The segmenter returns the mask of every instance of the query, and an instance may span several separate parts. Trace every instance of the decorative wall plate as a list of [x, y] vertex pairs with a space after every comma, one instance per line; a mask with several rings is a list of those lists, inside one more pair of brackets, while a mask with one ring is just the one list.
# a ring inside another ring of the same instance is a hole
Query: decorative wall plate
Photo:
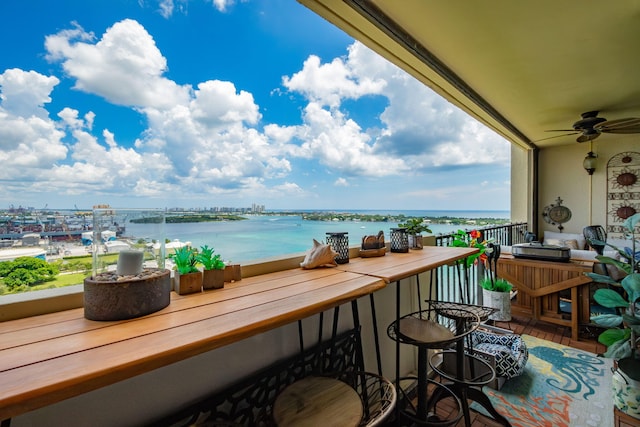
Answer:
[[624, 238], [624, 231], [623, 222], [631, 216], [640, 211], [640, 153], [636, 152], [624, 152], [615, 155], [607, 162], [607, 225], [606, 230], [609, 237], [614, 238]]
[[562, 199], [558, 197], [555, 204], [551, 204], [545, 207], [542, 214], [544, 221], [550, 224], [557, 226], [561, 232], [564, 228], [562, 224], [567, 222], [572, 218], [572, 213], [570, 209], [565, 206], [562, 206]]

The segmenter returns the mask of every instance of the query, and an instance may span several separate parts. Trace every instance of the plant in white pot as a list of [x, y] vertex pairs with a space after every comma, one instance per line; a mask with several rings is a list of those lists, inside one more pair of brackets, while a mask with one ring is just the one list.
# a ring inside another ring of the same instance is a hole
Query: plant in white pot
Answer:
[[424, 232], [431, 233], [431, 230], [428, 225], [422, 218], [408, 218], [405, 223], [398, 224], [398, 227], [406, 229], [406, 231], [409, 237], [409, 244], [410, 248], [415, 249], [423, 249], [422, 234]]
[[638, 349], [640, 341], [640, 253], [636, 251], [638, 244], [635, 235], [635, 228], [640, 221], [640, 212], [626, 219], [623, 225], [627, 231], [626, 236], [630, 241], [630, 246], [623, 249], [600, 241], [593, 241], [597, 244], [604, 244], [616, 250], [620, 255], [622, 260], [617, 260], [607, 256], [596, 256], [597, 260], [606, 266], [610, 265], [622, 273], [623, 277], [619, 282], [610, 276], [593, 273], [586, 273], [590, 278], [596, 282], [609, 284], [609, 289], [598, 289], [594, 294], [595, 301], [603, 307], [616, 309], [616, 314], [603, 314], [592, 316], [591, 320], [597, 324], [608, 328], [598, 338], [599, 342], [607, 346], [607, 350], [604, 356], [614, 358], [617, 364], [613, 378], [614, 404], [618, 409], [640, 420], [640, 359]]
[[484, 306], [496, 309], [497, 311], [489, 316], [489, 319], [500, 321], [511, 321], [511, 291], [513, 287], [511, 283], [501, 278], [495, 278], [492, 276], [483, 279], [480, 283], [480, 285], [483, 289], [483, 306]]
[[218, 289], [224, 287], [224, 270], [226, 265], [219, 254], [214, 254], [214, 249], [205, 245], [201, 247], [199, 252], [196, 256], [197, 260], [203, 267], [203, 279], [202, 281], [203, 289]]
[[175, 264], [175, 270], [174, 280], [176, 293], [181, 295], [196, 292], [201, 292], [202, 288], [202, 272], [197, 267], [197, 260], [195, 250], [189, 246], [185, 246], [176, 249], [172, 257]]

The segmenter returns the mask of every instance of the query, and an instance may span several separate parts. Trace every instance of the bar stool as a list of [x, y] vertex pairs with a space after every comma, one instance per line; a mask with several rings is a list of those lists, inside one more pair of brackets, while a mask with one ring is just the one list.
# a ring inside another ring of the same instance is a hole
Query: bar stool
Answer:
[[[458, 343], [464, 348], [463, 340], [481, 323], [478, 314], [463, 307], [439, 307], [435, 301], [427, 301], [427, 307], [423, 310], [406, 315], [391, 323], [387, 330], [388, 336], [399, 343], [413, 345], [418, 349], [417, 408], [407, 397], [404, 407], [397, 410], [401, 415], [415, 424], [434, 426], [448, 426], [456, 424], [462, 417], [464, 405], [455, 391], [444, 384], [428, 379], [427, 371], [428, 361], [428, 349], [447, 349]], [[445, 410], [437, 405], [445, 399], [452, 400], [456, 409], [452, 417], [448, 406]], [[435, 387], [432, 396], [428, 396], [428, 385]], [[399, 385], [401, 380], [416, 379], [415, 377], [403, 377], [396, 382]], [[404, 390], [398, 385], [398, 392], [406, 396]]]
[[[447, 385], [460, 400], [466, 427], [471, 425], [468, 401], [472, 400], [478, 403], [486, 409], [495, 421], [506, 427], [512, 426], [507, 419], [496, 411], [487, 395], [482, 391], [482, 387], [494, 381], [496, 377], [496, 372], [489, 362], [470, 351], [465, 351], [465, 341], [461, 339], [456, 341], [454, 349], [450, 348], [446, 349], [440, 354], [432, 355], [429, 361], [431, 368], [444, 379], [448, 381]], [[487, 318], [493, 312], [492, 308], [449, 302], [430, 301], [430, 303], [439, 314], [454, 321], [456, 334], [470, 338], [479, 325], [480, 321]], [[455, 358], [455, 364], [439, 363], [448, 358]], [[437, 389], [433, 394], [433, 399], [437, 400], [442, 391]], [[471, 340], [469, 340], [468, 347], [472, 348]]]
[[308, 376], [289, 385], [276, 398], [273, 409], [273, 416], [275, 424], [279, 427], [309, 427], [322, 426], [353, 427], [364, 426], [371, 427], [380, 425], [387, 417], [394, 407], [396, 402], [396, 393], [395, 388], [391, 382], [382, 376], [366, 372], [341, 372], [333, 375], [319, 376]]

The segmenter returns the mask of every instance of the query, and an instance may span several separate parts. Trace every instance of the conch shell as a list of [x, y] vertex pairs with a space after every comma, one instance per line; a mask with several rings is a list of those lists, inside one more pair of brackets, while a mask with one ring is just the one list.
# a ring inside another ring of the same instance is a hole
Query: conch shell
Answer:
[[321, 243], [314, 239], [313, 240], [313, 247], [309, 251], [300, 265], [303, 269], [312, 269], [321, 266], [338, 266], [334, 258], [339, 254], [334, 250], [332, 249], [330, 245]]

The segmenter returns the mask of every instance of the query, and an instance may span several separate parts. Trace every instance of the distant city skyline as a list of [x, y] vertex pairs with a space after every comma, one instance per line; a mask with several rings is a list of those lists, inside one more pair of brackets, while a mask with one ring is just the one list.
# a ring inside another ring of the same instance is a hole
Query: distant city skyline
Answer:
[[63, 0], [58, 2], [7, 0], [0, 3], [0, 13], [5, 19], [0, 34], [0, 144], [0, 210], [19, 205], [41, 209], [108, 204], [116, 208], [194, 208], [263, 205], [270, 209], [510, 210], [510, 152], [509, 143], [358, 42], [296, 2], [289, 0], [143, 0], [130, 2]]

